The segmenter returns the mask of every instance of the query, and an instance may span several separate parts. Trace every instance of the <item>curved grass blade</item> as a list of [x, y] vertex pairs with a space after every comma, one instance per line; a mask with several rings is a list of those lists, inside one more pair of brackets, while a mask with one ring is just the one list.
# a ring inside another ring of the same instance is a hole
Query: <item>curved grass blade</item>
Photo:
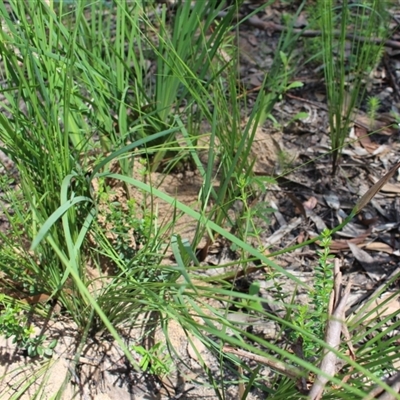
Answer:
[[59, 218], [63, 216], [67, 211], [77, 203], [85, 201], [90, 202], [94, 202], [91, 198], [83, 196], [79, 196], [72, 199], [58, 208], [45, 222], [40, 229], [38, 233], [34, 239], [31, 245], [30, 250], [35, 250], [40, 243], [45, 237], [49, 232], [51, 228], [56, 222]]
[[179, 127], [175, 127], [152, 135], [150, 135], [145, 138], [140, 139], [114, 152], [107, 157], [94, 167], [89, 180], [92, 180], [96, 173], [109, 162], [121, 155], [130, 151], [145, 144], [170, 134], [179, 131]]
[[196, 287], [194, 286], [186, 269], [187, 260], [189, 254], [182, 254], [186, 252], [183, 244], [180, 235], [174, 234], [171, 239], [171, 246], [175, 259], [177, 263], [177, 267], [171, 267], [174, 269], [179, 271], [190, 286], [193, 290], [197, 293]]

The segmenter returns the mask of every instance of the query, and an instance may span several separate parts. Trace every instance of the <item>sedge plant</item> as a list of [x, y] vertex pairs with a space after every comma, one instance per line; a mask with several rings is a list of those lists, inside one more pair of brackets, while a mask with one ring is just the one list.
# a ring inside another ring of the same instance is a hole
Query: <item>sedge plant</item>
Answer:
[[[377, 44], [376, 39], [384, 39], [387, 34], [387, 15], [384, 2], [376, 0], [357, 2], [345, 1], [339, 5], [332, 0], [319, 0], [317, 4], [319, 27], [322, 33], [321, 42], [323, 63], [327, 96], [332, 155], [332, 171], [334, 175], [340, 162], [341, 151], [348, 135], [349, 125], [356, 107], [361, 104], [365, 91], [365, 82], [370, 72], [379, 61], [383, 50], [382, 44]], [[350, 36], [347, 28], [352, 25], [352, 33]]]

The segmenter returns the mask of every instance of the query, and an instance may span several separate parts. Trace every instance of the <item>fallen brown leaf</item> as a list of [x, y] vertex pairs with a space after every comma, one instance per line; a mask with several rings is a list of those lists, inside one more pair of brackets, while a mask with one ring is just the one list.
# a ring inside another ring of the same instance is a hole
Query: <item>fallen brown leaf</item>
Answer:
[[305, 241], [305, 237], [306, 237], [304, 232], [302, 232], [298, 235], [297, 239], [297, 243], [303, 243]]
[[[383, 192], [390, 193], [400, 194], [400, 184], [385, 183], [380, 190]], [[378, 180], [376, 177], [372, 176], [370, 176], [371, 181], [374, 183], [378, 182]]]
[[370, 137], [366, 128], [359, 126], [355, 125], [355, 135], [359, 138], [359, 142], [365, 150], [367, 150], [371, 155], [379, 146], [379, 144], [372, 142]]
[[303, 202], [303, 205], [305, 209], [312, 210], [315, 208], [318, 203], [318, 201], [315, 197], [311, 196], [307, 201]]
[[392, 254], [393, 252], [393, 248], [390, 246], [384, 243], [380, 242], [373, 242], [368, 244], [367, 244], [363, 247], [366, 249], [372, 251], [384, 252], [388, 254]]
[[359, 248], [356, 244], [349, 242], [349, 247], [353, 255], [356, 259], [362, 266], [367, 273], [370, 278], [375, 281], [379, 281], [382, 274], [378, 272], [379, 268], [378, 263], [376, 263], [373, 257], [365, 251]]
[[400, 166], [400, 162], [398, 162], [392, 169], [374, 184], [361, 198], [355, 206], [352, 211], [354, 215], [358, 214], [370, 201], [382, 188], [388, 182], [398, 169]]

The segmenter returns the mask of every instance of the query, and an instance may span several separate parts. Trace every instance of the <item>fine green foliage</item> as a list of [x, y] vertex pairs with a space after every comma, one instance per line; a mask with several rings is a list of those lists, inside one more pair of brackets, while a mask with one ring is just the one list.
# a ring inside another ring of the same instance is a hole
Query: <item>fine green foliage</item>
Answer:
[[35, 335], [33, 327], [29, 322], [27, 317], [24, 312], [28, 307], [20, 305], [13, 299], [3, 294], [0, 297], [0, 306], [2, 310], [0, 316], [0, 334], [7, 338], [12, 338], [12, 342], [17, 344], [20, 348], [24, 349], [29, 357], [42, 356], [44, 355], [50, 357], [54, 348], [57, 344], [57, 340], [53, 340], [48, 344], [44, 343], [47, 337], [43, 334]]
[[107, 213], [105, 223], [111, 227], [110, 230], [114, 238], [111, 244], [117, 255], [122, 260], [128, 262], [136, 257], [140, 248], [148, 243], [153, 239], [151, 230], [152, 226], [152, 220], [153, 216], [149, 213], [142, 218], [138, 218], [139, 212], [139, 208], [133, 199], [126, 201], [126, 209], [123, 209], [120, 202], [109, 203], [109, 209]]
[[379, 98], [372, 96], [367, 99], [367, 109], [368, 115], [370, 122], [370, 126], [372, 127], [374, 126], [374, 122], [377, 116], [377, 112], [379, 108], [380, 104], [380, 102]]
[[132, 346], [132, 350], [139, 354], [141, 356], [140, 367], [145, 371], [152, 374], [162, 377], [169, 373], [173, 366], [173, 362], [167, 351], [166, 347], [161, 343], [157, 343], [151, 349], [146, 349], [142, 346]]
[[[315, 338], [324, 339], [326, 324], [328, 320], [328, 309], [331, 292], [333, 288], [333, 265], [331, 261], [333, 257], [330, 253], [331, 233], [327, 228], [322, 233], [322, 239], [320, 244], [322, 250], [316, 252], [318, 256], [318, 266], [315, 267], [315, 276], [313, 284], [313, 289], [310, 294], [310, 303], [299, 307], [298, 313], [294, 319], [296, 324], [311, 333]], [[304, 353], [307, 358], [320, 356], [321, 347], [316, 346], [314, 340], [302, 339]], [[294, 337], [297, 338], [295, 333]]]

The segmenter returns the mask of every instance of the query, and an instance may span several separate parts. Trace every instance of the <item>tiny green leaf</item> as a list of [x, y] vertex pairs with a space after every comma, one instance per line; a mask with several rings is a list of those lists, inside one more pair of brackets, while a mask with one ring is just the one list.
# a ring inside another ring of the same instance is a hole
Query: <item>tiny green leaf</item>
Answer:
[[293, 82], [287, 86], [286, 90], [288, 90], [301, 87], [304, 85], [303, 83], [299, 81], [294, 81], [296, 82]]

